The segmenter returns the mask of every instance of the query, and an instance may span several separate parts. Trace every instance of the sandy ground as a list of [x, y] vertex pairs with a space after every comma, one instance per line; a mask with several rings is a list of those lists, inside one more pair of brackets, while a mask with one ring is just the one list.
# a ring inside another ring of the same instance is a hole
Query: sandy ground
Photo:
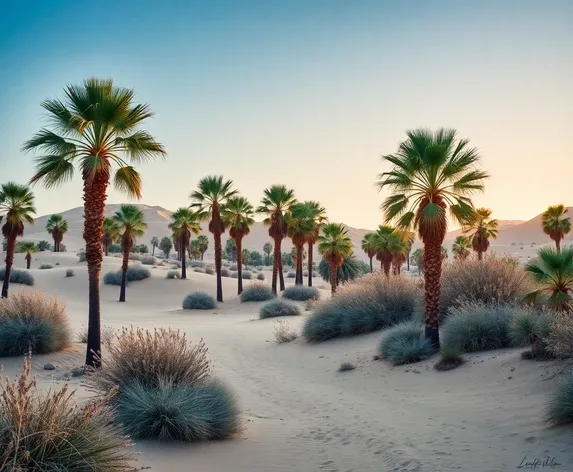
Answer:
[[[213, 276], [191, 272], [187, 281], [165, 279], [166, 268], [152, 269], [152, 278], [129, 285], [126, 304], [117, 303], [119, 287], [102, 286], [102, 323], [118, 328], [131, 325], [149, 328], [161, 326], [184, 330], [191, 341], [205, 338], [216, 373], [235, 389], [243, 413], [244, 431], [236, 440], [195, 445], [138, 442], [139, 463], [159, 472], [207, 471], [220, 472], [312, 472], [316, 471], [357, 472], [406, 471], [437, 472], [456, 470], [472, 472], [495, 472], [517, 470], [526, 456], [528, 461], [551, 456], [559, 464], [553, 470], [573, 471], [573, 429], [548, 427], [543, 420], [544, 402], [555, 381], [545, 379], [556, 369], [553, 364], [521, 360], [517, 349], [467, 356], [467, 364], [454, 371], [440, 373], [433, 370], [433, 360], [409, 366], [392, 368], [383, 362], [373, 360], [381, 333], [307, 346], [301, 339], [289, 344], [276, 345], [273, 335], [274, 320], [258, 320], [259, 303], [241, 304], [236, 297], [236, 279], [224, 279], [225, 303], [211, 312], [184, 312], [180, 308], [184, 295], [193, 290], [205, 290], [214, 293], [215, 280]], [[50, 270], [33, 269], [37, 290], [60, 297], [66, 301], [73, 330], [78, 331], [87, 320], [87, 271], [84, 263], [78, 263], [75, 254], [39, 253], [33, 263], [33, 268], [44, 262], [61, 263]], [[66, 352], [33, 358], [34, 370], [43, 386], [62, 385], [64, 375], [84, 360], [84, 345], [78, 344]], [[2, 358], [0, 362], [8, 375], [16, 375], [22, 360]], [[119, 267], [120, 259], [109, 257], [104, 260], [104, 273]], [[337, 369], [343, 360], [357, 364], [355, 371], [338, 373]], [[289, 320], [291, 327], [300, 330], [304, 317]], [[54, 372], [43, 371], [42, 367], [48, 361], [57, 366]], [[65, 268], [73, 267], [77, 276], [65, 279]], [[17, 255], [16, 266], [24, 267], [23, 255]], [[79, 379], [70, 379], [71, 384], [82, 390]], [[552, 470], [538, 466], [536, 470]]]

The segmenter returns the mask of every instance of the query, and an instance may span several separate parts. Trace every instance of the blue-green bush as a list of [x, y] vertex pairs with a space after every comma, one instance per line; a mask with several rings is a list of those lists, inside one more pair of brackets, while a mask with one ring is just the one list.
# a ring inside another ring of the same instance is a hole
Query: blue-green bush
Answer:
[[167, 272], [166, 278], [169, 279], [179, 279], [180, 277], [180, 272], [177, 270], [171, 270]]
[[224, 277], [230, 277], [231, 275], [231, 273], [229, 269], [227, 268], [222, 268], [221, 271], [221, 276]]
[[244, 289], [240, 296], [241, 302], [253, 302], [267, 301], [275, 298], [275, 294], [271, 290], [270, 286], [262, 283], [253, 283], [244, 288]]
[[67, 269], [65, 275], [67, 277], [71, 277], [75, 276], [75, 273], [73, 269]]
[[252, 272], [250, 271], [245, 270], [243, 271], [242, 272], [242, 279], [244, 279], [249, 280], [253, 278], [252, 276]]
[[264, 281], [265, 279], [265, 275], [262, 273], [258, 273], [256, 278], [260, 281]]
[[44, 263], [39, 266], [39, 269], [42, 270], [52, 269], [53, 267], [53, 265], [48, 263]]
[[194, 267], [194, 272], [199, 273], [206, 273], [205, 269], [200, 267], [196, 267], [195, 269]]
[[573, 423], [573, 373], [566, 373], [560, 378], [555, 391], [551, 395], [549, 398], [547, 408], [547, 420], [553, 424]]
[[411, 321], [394, 326], [385, 331], [379, 346], [379, 351], [380, 357], [388, 361], [394, 365], [399, 365], [417, 362], [427, 358], [433, 354], [433, 349], [431, 343], [423, 335], [421, 324]]
[[205, 269], [205, 273], [209, 275], [215, 275], [215, 271], [213, 267], [209, 266], [206, 266]]
[[[10, 276], [10, 283], [15, 284], [19, 284], [31, 286], [34, 286], [35, 280], [33, 276], [30, 272], [23, 270], [12, 268]], [[0, 269], [0, 281], [4, 281], [5, 275], [5, 266]]]
[[313, 299], [318, 300], [320, 296], [319, 290], [317, 288], [300, 285], [298, 286], [292, 286], [285, 289], [283, 293], [283, 298], [284, 298], [296, 301], [305, 301]]
[[261, 307], [259, 314], [260, 319], [283, 316], [296, 316], [300, 315], [300, 311], [297, 306], [282, 300], [272, 300]]
[[[127, 270], [126, 277], [127, 283], [131, 282], [143, 280], [151, 276], [150, 270], [146, 268], [139, 265], [129, 266]], [[122, 270], [120, 269], [119, 271], [115, 271], [106, 273], [104, 277], [104, 284], [109, 285], [121, 285], [122, 275]]]
[[288, 272], [286, 277], [289, 278], [294, 278], [296, 277], [296, 273], [291, 271], [289, 272]]
[[205, 266], [205, 262], [203, 261], [194, 260], [189, 262], [189, 264], [191, 268], [204, 268]]
[[184, 300], [182, 305], [183, 309], [191, 310], [192, 309], [198, 309], [203, 310], [212, 309], [216, 308], [216, 303], [213, 297], [203, 292], [197, 291], [198, 292], [193, 292], [187, 295]]

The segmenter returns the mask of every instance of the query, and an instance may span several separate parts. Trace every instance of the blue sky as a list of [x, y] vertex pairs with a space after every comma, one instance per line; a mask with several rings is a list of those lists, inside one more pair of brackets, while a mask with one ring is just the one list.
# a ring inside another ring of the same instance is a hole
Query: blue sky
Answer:
[[[490, 206], [499, 219], [527, 219], [553, 203], [573, 204], [570, 182], [573, 166], [573, 148], [570, 144], [573, 122], [573, 4], [570, 0], [392, 1], [285, 0], [247, 1], [115, 1], [2, 0], [0, 7], [0, 180], [27, 181], [33, 172], [33, 156], [20, 153], [21, 144], [45, 124], [40, 103], [45, 98], [62, 96], [62, 86], [93, 76], [115, 79], [116, 84], [136, 89], [138, 100], [149, 103], [157, 115], [145, 127], [168, 148], [168, 161], [141, 166], [144, 182], [144, 203], [174, 208], [187, 204], [188, 196], [202, 176], [216, 172], [233, 179], [243, 194], [257, 204], [264, 187], [277, 182], [293, 187], [300, 198], [322, 201], [332, 219], [361, 227], [373, 227], [382, 222], [379, 207], [382, 197], [372, 184], [383, 169], [379, 156], [394, 151], [406, 128], [452, 126], [481, 150], [483, 165], [492, 175], [484, 195], [477, 198], [477, 204]], [[82, 205], [80, 178], [55, 192], [36, 188], [40, 215]], [[109, 202], [126, 201], [110, 190]]]

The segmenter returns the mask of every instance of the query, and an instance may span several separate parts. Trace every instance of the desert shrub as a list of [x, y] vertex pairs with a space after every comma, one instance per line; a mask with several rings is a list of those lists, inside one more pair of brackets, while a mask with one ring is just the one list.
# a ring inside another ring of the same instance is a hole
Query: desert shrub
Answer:
[[[108, 344], [114, 340], [116, 335], [116, 329], [110, 326], [105, 325], [101, 327], [101, 340], [104, 344]], [[77, 335], [79, 342], [86, 344], [88, 341], [88, 330], [86, 326], [82, 326], [80, 330], [78, 331]]]
[[544, 359], [553, 356], [547, 349], [547, 341], [553, 324], [557, 318], [557, 314], [552, 311], [538, 311], [531, 307], [522, 307], [515, 310], [509, 324], [509, 335], [513, 346], [531, 346], [531, 358]]
[[238, 272], [232, 272], [231, 274], [231, 278], [237, 279], [238, 277]]
[[523, 268], [515, 265], [510, 260], [493, 256], [487, 256], [481, 261], [474, 259], [469, 259], [465, 261], [457, 261], [451, 264], [446, 264], [443, 271], [441, 286], [441, 297], [440, 302], [442, 319], [446, 317], [450, 308], [457, 307], [467, 303], [498, 304], [519, 304], [530, 290], [528, 278]]
[[[19, 284], [31, 286], [34, 286], [35, 281], [33, 276], [30, 272], [23, 270], [12, 268], [10, 276], [10, 283], [15, 284]], [[0, 281], [4, 281], [5, 275], [5, 266], [0, 269]]]
[[[354, 254], [349, 255], [351, 256], [345, 258], [342, 264], [338, 269], [337, 273], [338, 277], [338, 281], [342, 284], [356, 279], [365, 273], [369, 273], [369, 266], [367, 271], [363, 273], [360, 263]], [[330, 282], [330, 266], [322, 258], [318, 266], [318, 273], [325, 282]], [[315, 278], [317, 274], [313, 270], [313, 275]]]
[[286, 316], [295, 316], [300, 315], [300, 311], [297, 306], [283, 301], [284, 300], [272, 300], [261, 307], [259, 314], [260, 319], [263, 319], [271, 317]]
[[305, 311], [311, 311], [316, 308], [316, 307], [319, 302], [318, 300], [314, 299], [309, 299], [311, 300], [307, 300], [305, 304]]
[[[129, 266], [127, 270], [126, 277], [127, 283], [131, 282], [143, 280], [151, 276], [150, 270], [146, 268], [139, 265]], [[122, 274], [122, 270], [121, 270], [106, 273], [104, 277], [104, 284], [109, 285], [121, 285]]]
[[244, 279], [249, 280], [253, 278], [252, 273], [253, 272], [249, 271], [245, 270], [246, 271], [242, 271], [242, 279]]
[[78, 260], [81, 264], [81, 262], [86, 262], [86, 254], [85, 250], [81, 250], [77, 252]]
[[26, 360], [20, 378], [13, 381], [6, 378], [0, 379], [0, 422], [2, 434], [0, 434], [0, 470], [4, 472], [32, 472], [51, 471], [133, 472], [139, 470], [132, 466], [133, 455], [127, 452], [129, 442], [119, 427], [112, 424], [113, 414], [107, 405], [110, 393], [106, 392], [100, 397], [87, 403], [80, 407], [74, 402], [74, 392], [70, 392], [67, 385], [59, 389], [51, 390], [46, 393], [39, 390], [35, 379], [30, 379], [31, 360]]
[[172, 260], [171, 259], [170, 264], [171, 264], [173, 269], [181, 269], [182, 265], [182, 263], [178, 261]]
[[554, 357], [561, 358], [573, 358], [573, 318], [570, 313], [560, 313], [555, 315], [555, 322], [551, 324], [547, 338], [547, 349]]
[[237, 264], [231, 264], [229, 268], [232, 271], [236, 271], [237, 269]]
[[567, 373], [560, 378], [555, 391], [549, 398], [547, 408], [547, 419], [553, 424], [573, 423], [573, 373]]
[[52, 269], [53, 267], [53, 265], [48, 263], [44, 263], [39, 266], [39, 269], [43, 270]]
[[303, 277], [307, 277], [309, 276], [309, 272], [308, 270], [304, 270], [303, 273]]
[[201, 273], [205, 273], [205, 269], [198, 267], [196, 268], [194, 268], [194, 272]]
[[187, 310], [194, 309], [199, 309], [203, 310], [212, 309], [216, 308], [216, 303], [213, 297], [204, 292], [196, 291], [198, 292], [193, 292], [187, 295], [183, 301], [182, 307]]
[[22, 291], [14, 294], [5, 299], [0, 299], [0, 357], [9, 356], [20, 356], [28, 352], [43, 354], [59, 351], [70, 345], [70, 330], [64, 303], [56, 299], [51, 299], [42, 294]]
[[275, 340], [278, 344], [287, 343], [297, 339], [298, 335], [296, 332], [291, 329], [287, 321], [281, 320], [277, 320], [274, 324], [274, 332]]
[[450, 309], [450, 314], [443, 327], [442, 340], [443, 347], [456, 347], [463, 352], [470, 352], [506, 348], [511, 346], [511, 340], [509, 332], [509, 326], [515, 307], [511, 305], [487, 304], [471, 302]]
[[363, 277], [354, 282], [345, 285], [339, 288], [335, 296], [318, 304], [313, 314], [307, 319], [303, 328], [303, 335], [308, 342], [321, 342], [336, 337], [357, 335], [383, 329], [404, 321], [410, 320], [420, 305], [421, 297], [421, 290], [414, 281], [408, 278], [398, 277], [387, 278], [382, 274], [371, 274]]
[[356, 367], [352, 364], [349, 362], [342, 362], [338, 370], [338, 372], [342, 372], [354, 370]]
[[158, 261], [157, 260], [154, 256], [146, 255], [148, 256], [142, 255], [139, 259], [142, 264], [145, 265], [156, 265]]
[[180, 272], [176, 270], [171, 270], [167, 272], [166, 278], [169, 279], [179, 279], [180, 277]]
[[289, 278], [294, 278], [296, 277], [296, 273], [291, 271], [288, 272], [286, 277]]
[[205, 268], [205, 273], [209, 275], [215, 275], [215, 271], [213, 267], [209, 266]]
[[136, 439], [156, 439], [160, 441], [203, 441], [228, 438], [238, 431], [238, 409], [234, 396], [226, 386], [217, 382], [210, 382], [203, 385], [174, 385], [164, 379], [157, 388], [150, 388], [137, 383], [130, 384], [123, 388], [114, 402], [117, 408], [116, 420], [123, 425], [127, 433]]
[[190, 261], [190, 267], [193, 268], [205, 268], [205, 262], [201, 261], [193, 260], [194, 261]]
[[222, 267], [229, 268], [231, 264], [228, 262], [224, 261], [223, 263], [222, 261]]
[[434, 368], [439, 371], [445, 371], [452, 370], [460, 366], [465, 362], [461, 354], [460, 349], [456, 346], [442, 346], [439, 353], [440, 357], [439, 361], [435, 364]]
[[221, 276], [224, 277], [230, 277], [231, 275], [231, 274], [230, 270], [226, 268], [222, 268], [221, 271]]
[[283, 298], [284, 298], [296, 301], [305, 301], [313, 299], [318, 301], [320, 294], [317, 288], [299, 285], [286, 288], [283, 294]]
[[75, 273], [73, 269], [67, 269], [65, 273], [65, 277], [71, 277], [75, 276]]
[[432, 355], [434, 351], [430, 341], [423, 336], [422, 327], [417, 321], [410, 321], [393, 327], [384, 332], [379, 348], [379, 353], [380, 357], [387, 360], [394, 365], [401, 365], [411, 363], [418, 362]]
[[240, 296], [241, 302], [264, 301], [271, 300], [276, 296], [268, 285], [260, 283], [253, 283], [244, 289]]
[[265, 279], [265, 275], [262, 273], [258, 273], [256, 278], [260, 281], [264, 281]]

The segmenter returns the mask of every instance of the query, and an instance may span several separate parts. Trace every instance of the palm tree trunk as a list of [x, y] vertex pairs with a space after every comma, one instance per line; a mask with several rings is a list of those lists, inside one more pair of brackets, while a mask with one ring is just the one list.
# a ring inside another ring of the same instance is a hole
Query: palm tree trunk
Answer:
[[29, 252], [26, 256], [27, 269], [28, 271], [31, 267], [31, 260], [32, 258], [30, 253]]
[[425, 336], [431, 343], [436, 350], [440, 349], [439, 333], [439, 318], [440, 304], [441, 282], [442, 256], [441, 241], [437, 240], [425, 243], [423, 260], [425, 287]]
[[296, 248], [296, 266], [295, 285], [303, 285], [303, 272], [302, 268], [303, 264], [302, 265], [303, 253], [303, 245], [297, 245]]
[[217, 302], [223, 302], [222, 281], [221, 269], [222, 267], [222, 250], [221, 233], [214, 233], [215, 264], [217, 283]]
[[281, 255], [281, 240], [278, 238], [274, 238], [274, 259], [273, 264], [272, 285], [271, 283], [272, 290], [275, 295], [277, 294], [277, 281], [278, 271], [281, 270], [282, 272]]
[[187, 278], [186, 275], [187, 271], [186, 270], [186, 253], [184, 241], [184, 236], [183, 234], [180, 238], [181, 253], [181, 279], [184, 280]]
[[279, 279], [280, 291], [284, 291], [285, 289], [285, 285], [283, 269], [282, 253], [279, 257]]
[[237, 250], [237, 268], [238, 290], [237, 292], [239, 296], [242, 292], [243, 290], [242, 273], [242, 240], [241, 238], [237, 238], [236, 240], [235, 238], [235, 243]]
[[385, 275], [388, 277], [390, 276], [391, 262], [392, 261], [384, 261], [383, 266], [383, 270]]
[[556, 249], [559, 254], [560, 252], [560, 238], [557, 238], [555, 241], [556, 245]]
[[86, 360], [85, 365], [97, 368], [101, 367], [101, 332], [100, 309], [100, 279], [102, 260], [102, 236], [104, 217], [104, 210], [106, 198], [106, 191], [110, 174], [99, 172], [94, 175], [84, 175], [84, 239], [86, 243], [86, 258], [88, 269], [89, 292], [88, 333]]
[[126, 302], [126, 292], [127, 276], [127, 272], [129, 260], [129, 252], [130, 248], [127, 246], [124, 250], [123, 260], [122, 267], [122, 274], [120, 294], [119, 302]]
[[406, 254], [407, 271], [410, 272], [410, 251], [408, 250]]
[[7, 246], [5, 263], [6, 263], [4, 278], [2, 289], [2, 293], [1, 298], [7, 298], [8, 296], [9, 286], [12, 269], [16, 244], [16, 237], [11, 236], [7, 238]]
[[155, 245], [152, 245], [152, 256], [154, 256], [154, 254], [156, 247]]
[[333, 296], [336, 291], [337, 285], [337, 268], [334, 264], [330, 264], [330, 275], [331, 293]]
[[483, 260], [483, 252], [481, 251], [477, 251], [478, 256], [478, 260], [481, 261]]
[[370, 272], [373, 273], [373, 257], [371, 257], [373, 256], [369, 257], [370, 263]]
[[313, 266], [313, 244], [309, 242], [308, 245], [308, 287], [312, 287]]

